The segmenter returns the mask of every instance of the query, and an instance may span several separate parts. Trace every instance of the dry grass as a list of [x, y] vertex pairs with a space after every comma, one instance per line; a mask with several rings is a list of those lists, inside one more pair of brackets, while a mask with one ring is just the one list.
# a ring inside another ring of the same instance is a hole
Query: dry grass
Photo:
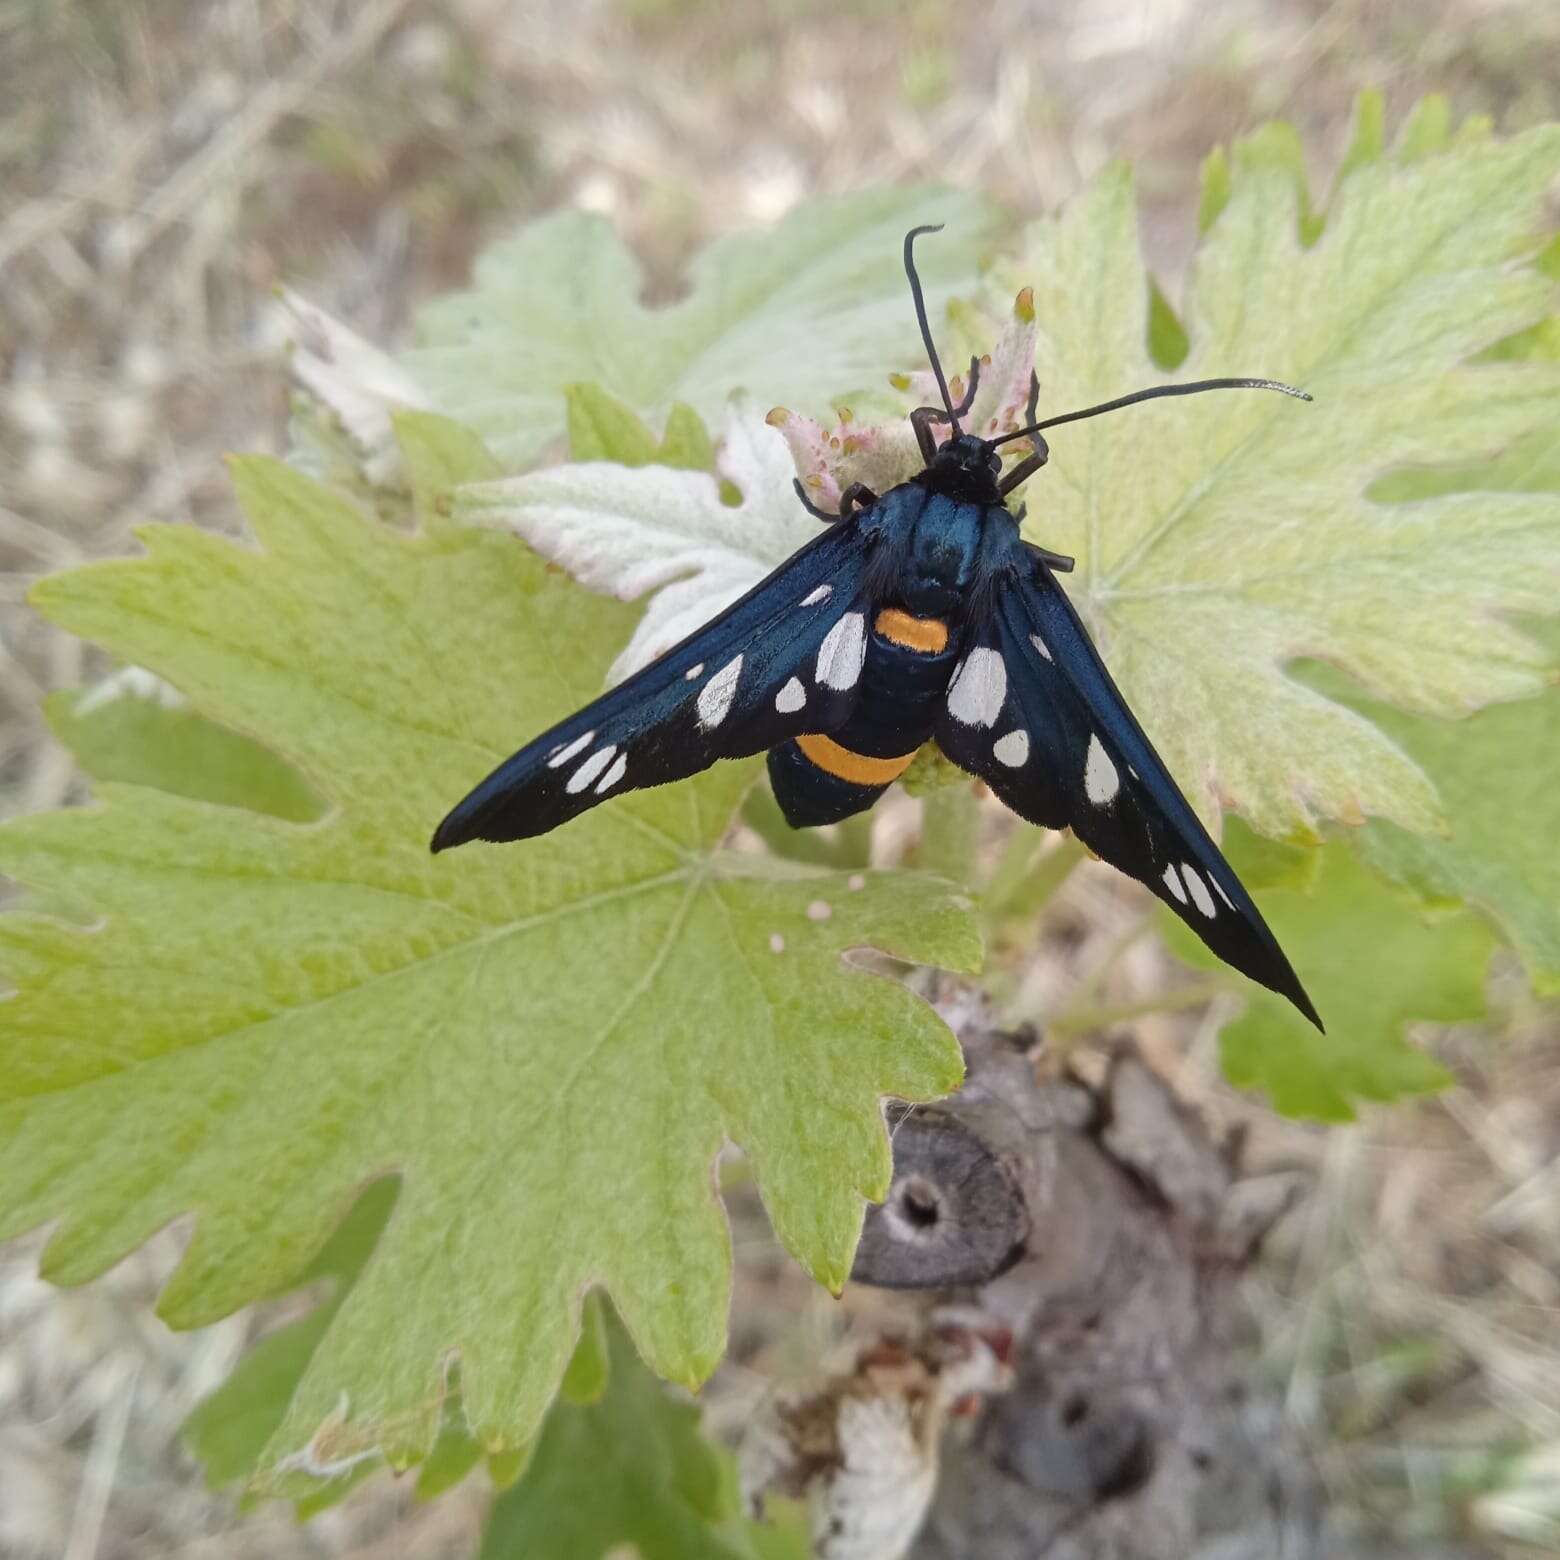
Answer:
[[[1189, 250], [1198, 162], [1212, 144], [1272, 114], [1293, 118], [1323, 163], [1338, 150], [1355, 90], [1380, 84], [1396, 112], [1428, 89], [1511, 127], [1560, 111], [1560, 10], [1547, 0], [1061, 0], [968, 7], [866, 0], [414, 4], [411, 0], [0, 0], [0, 634], [0, 811], [29, 811], [67, 800], [76, 782], [36, 715], [40, 694], [90, 675], [95, 653], [41, 625], [19, 605], [27, 580], [50, 567], [127, 550], [131, 524], [154, 518], [228, 529], [235, 524], [218, 453], [282, 447], [286, 399], [275, 282], [286, 278], [373, 339], [394, 341], [415, 301], [458, 280], [481, 239], [519, 217], [568, 201], [609, 211], [645, 257], [656, 293], [670, 289], [682, 259], [715, 230], [773, 217], [806, 193], [933, 176], [987, 187], [1025, 211], [1055, 204], [1113, 155], [1138, 164], [1154, 265], [1172, 278]], [[1268, 1120], [1214, 1083], [1207, 1031], [1166, 1020], [1142, 1028], [1201, 1100], [1258, 1118], [1267, 1150], [1316, 1163], [1320, 1189], [1257, 1307], [1292, 1410], [1324, 1431], [1324, 1464], [1342, 1513], [1405, 1535], [1461, 1524], [1493, 1544], [1489, 1499], [1508, 1447], [1560, 1442], [1560, 1042], [1509, 991], [1492, 1029], [1442, 1038], [1463, 1082], [1453, 1096], [1327, 1135]], [[383, 1479], [307, 1530], [206, 1494], [172, 1436], [180, 1417], [229, 1367], [257, 1323], [245, 1317], [177, 1338], [150, 1317], [149, 1302], [175, 1250], [168, 1236], [86, 1291], [60, 1296], [30, 1278], [35, 1246], [22, 1243], [0, 1267], [0, 1554], [27, 1556], [451, 1555], [470, 1552], [475, 1514], [470, 1491], [420, 1511]]]
[[[1493, 978], [1491, 1021], [1477, 1028], [1426, 1032], [1422, 1038], [1458, 1076], [1453, 1091], [1409, 1108], [1369, 1111], [1359, 1125], [1324, 1132], [1268, 1115], [1218, 1085], [1209, 1053], [1192, 1061], [1193, 1095], [1220, 1100], [1231, 1118], [1247, 1123], [1257, 1158], [1313, 1166], [1317, 1191], [1275, 1242], [1253, 1294], [1265, 1368], [1275, 1373], [1289, 1414], [1310, 1429], [1339, 1529], [1388, 1534], [1404, 1542], [1463, 1537], [1482, 1553], [1533, 1553], [1513, 1541], [1543, 1535], [1540, 1553], [1560, 1550], [1560, 1480], [1526, 1493], [1518, 1452], [1560, 1444], [1560, 1218], [1553, 1195], [1560, 1163], [1560, 1038], [1552, 1017], [1533, 1009], [1510, 970]], [[1541, 1530], [1517, 1510], [1549, 1512]]]

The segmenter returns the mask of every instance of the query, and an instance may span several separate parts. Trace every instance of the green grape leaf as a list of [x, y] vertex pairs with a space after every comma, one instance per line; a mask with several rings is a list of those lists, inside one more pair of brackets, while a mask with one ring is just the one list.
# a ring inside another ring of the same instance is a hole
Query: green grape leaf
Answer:
[[48, 696], [43, 707], [51, 729], [86, 773], [99, 780], [151, 787], [224, 806], [244, 808], [298, 823], [320, 817], [324, 806], [296, 772], [256, 742], [220, 726], [178, 702], [174, 692], [137, 668], [126, 668], [91, 690], [61, 690]]
[[[1186, 961], [1218, 972], [1248, 1003], [1221, 1033], [1224, 1074], [1237, 1086], [1264, 1089], [1279, 1112], [1334, 1122], [1352, 1119], [1356, 1100], [1381, 1102], [1445, 1086], [1450, 1077], [1440, 1065], [1410, 1042], [1406, 1030], [1415, 1020], [1453, 1021], [1477, 1017], [1484, 1012], [1483, 975], [1494, 941], [1480, 918], [1463, 912], [1428, 919], [1419, 905], [1357, 862], [1346, 846], [1336, 843], [1321, 847], [1314, 884], [1257, 891], [1262, 911], [1323, 1016], [1328, 1031], [1321, 1035], [1281, 999], [1237, 980], [1166, 910], [1159, 915], [1173, 950]], [[1231, 862], [1245, 878], [1246, 862], [1238, 841], [1231, 841]]]
[[[610, 1367], [604, 1392], [588, 1405], [560, 1399], [551, 1412], [520, 1482], [494, 1501], [478, 1560], [597, 1560], [628, 1546], [642, 1560], [752, 1560], [756, 1552], [748, 1536], [757, 1527], [740, 1519], [725, 1456], [701, 1436], [698, 1408], [674, 1397], [642, 1364], [620, 1325], [608, 1320], [605, 1330]], [[800, 1560], [810, 1551], [804, 1541], [779, 1549], [771, 1539], [762, 1552], [772, 1557], [788, 1553]]]
[[1381, 504], [1409, 503], [1443, 495], [1480, 492], [1560, 494], [1560, 444], [1552, 428], [1536, 429], [1516, 440], [1492, 460], [1437, 465], [1427, 468], [1404, 468], [1388, 473], [1372, 485], [1369, 497]]
[[[1537, 323], [1498, 342], [1483, 355], [1483, 361], [1518, 361], [1533, 359], [1560, 361], [1560, 314], [1552, 314]], [[1560, 281], [1560, 234], [1556, 234], [1532, 260], [1536, 272], [1552, 281]], [[1547, 467], [1552, 473], [1560, 464], [1560, 456], [1551, 437], [1549, 441]]]
[[662, 441], [657, 454], [660, 463], [677, 468], [692, 470], [713, 470], [715, 466], [715, 448], [705, 423], [695, 410], [680, 402], [673, 405], [668, 415]]
[[[203, 1463], [208, 1486], [218, 1488], [253, 1476], [274, 1433], [282, 1423], [298, 1383], [346, 1295], [366, 1264], [389, 1218], [399, 1188], [393, 1177], [378, 1180], [362, 1195], [307, 1268], [287, 1288], [323, 1281], [329, 1284], [329, 1296], [309, 1314], [266, 1335], [244, 1357], [222, 1385], [199, 1404], [181, 1427], [181, 1435], [191, 1452]], [[339, 1478], [321, 1486], [339, 1497], [377, 1464], [366, 1456], [353, 1467], [354, 1479]]]
[[565, 388], [566, 418], [571, 460], [577, 463], [605, 461], [633, 468], [655, 463], [664, 467], [711, 472], [715, 465], [715, 447], [699, 414], [683, 402], [674, 403], [667, 416], [665, 433], [660, 442], [633, 410], [595, 384], [577, 384]]
[[872, 812], [856, 815], [837, 824], [817, 828], [795, 829], [786, 821], [769, 785], [760, 783], [749, 792], [743, 806], [742, 819], [768, 846], [772, 852], [804, 862], [836, 869], [860, 869], [870, 865]]
[[521, 467], [563, 431], [562, 394], [570, 383], [592, 381], [660, 425], [674, 401], [685, 401], [708, 423], [718, 420], [732, 392], [745, 387], [768, 402], [822, 410], [820, 395], [879, 384], [890, 369], [920, 363], [914, 318], [907, 303], [899, 250], [907, 228], [942, 221], [948, 231], [918, 257], [931, 306], [939, 308], [955, 283], [964, 282], [995, 216], [992, 207], [973, 194], [923, 187], [871, 190], [803, 203], [772, 229], [721, 237], [691, 265], [688, 297], [661, 309], [642, 306], [643, 279], [632, 256], [602, 217], [566, 211], [529, 224], [479, 257], [471, 290], [432, 301], [418, 316], [418, 344], [403, 357], [414, 379], [440, 409], [480, 430], [506, 465]]
[[[1190, 347], [1176, 378], [1268, 374], [1313, 392], [1313, 405], [1254, 391], [1159, 402], [1054, 430], [1049, 466], [1027, 485], [1029, 536], [1080, 561], [1067, 583], [1132, 707], [1198, 810], [1213, 823], [1227, 807], [1275, 838], [1317, 839], [1325, 821], [1382, 817], [1419, 832], [1444, 825], [1427, 773], [1380, 726], [1295, 679], [1288, 664], [1308, 656], [1342, 667], [1373, 697], [1417, 714], [1445, 717], [1537, 693], [1546, 684], [1548, 655], [1508, 614], [1553, 612], [1560, 564], [1560, 494], [1546, 491], [1445, 492], [1407, 504], [1379, 502], [1370, 485], [1392, 468], [1481, 460], [1553, 426], [1560, 364], [1543, 360], [1472, 363], [1481, 352], [1549, 314], [1554, 287], [1538, 267], [1516, 264], [1541, 242], [1545, 190], [1560, 168], [1560, 126], [1498, 141], [1478, 128], [1452, 136], [1426, 108], [1385, 158], [1368, 123], [1324, 214], [1310, 211], [1293, 135], [1270, 128], [1209, 166], [1202, 237], [1178, 314]], [[1112, 169], [1058, 216], [1029, 228], [1019, 257], [992, 268], [992, 303], [1030, 283], [1042, 331], [1036, 364], [1051, 413], [1088, 405], [1163, 379], [1153, 362], [1154, 326], [1129, 174]]]
[[1452, 128], [1450, 104], [1443, 94], [1429, 94], [1417, 103], [1400, 129], [1394, 149], [1396, 155], [1405, 162], [1412, 162], [1444, 151], [1451, 144]]
[[1155, 364], [1163, 370], [1174, 370], [1183, 362], [1190, 345], [1184, 328], [1158, 283], [1151, 279], [1148, 324], [1149, 350]]
[[1335, 184], [1340, 184], [1359, 168], [1379, 160], [1385, 150], [1386, 120], [1384, 94], [1378, 89], [1366, 89], [1356, 98], [1350, 142], [1336, 172]]
[[[629, 600], [654, 592], [612, 674], [618, 681], [687, 637], [817, 535], [817, 523], [797, 502], [792, 486], [795, 467], [782, 435], [741, 401], [727, 415], [715, 473], [645, 463], [653, 437], [631, 412], [601, 392], [581, 386], [575, 404], [588, 404], [589, 412], [573, 420], [580, 444], [593, 457], [500, 481], [469, 484], [458, 496], [456, 513], [465, 522], [514, 530], [543, 555], [589, 587]], [[741, 502], [728, 504], [723, 488], [734, 488]]]
[[470, 1436], [458, 1394], [452, 1393], [446, 1401], [444, 1418], [437, 1438], [425, 1461], [419, 1466], [415, 1495], [420, 1500], [432, 1500], [462, 1482], [482, 1459], [481, 1448]]
[[268, 1466], [336, 1466], [376, 1447], [395, 1465], [424, 1456], [437, 1434], [454, 1364], [471, 1435], [491, 1454], [528, 1444], [570, 1358], [584, 1288], [600, 1283], [656, 1371], [690, 1385], [706, 1376], [723, 1350], [730, 1240], [711, 1182], [712, 1160], [728, 1137], [748, 1152], [779, 1235], [815, 1277], [837, 1289], [848, 1273], [865, 1197], [884, 1193], [891, 1171], [879, 1097], [930, 1098], [958, 1083], [958, 1047], [932, 1011], [900, 986], [843, 961], [857, 947], [968, 969], [980, 951], [970, 905], [947, 884], [916, 874], [838, 874], [717, 849], [757, 766], [728, 764], [685, 784], [624, 798], [526, 845], [429, 855], [428, 834], [446, 808], [515, 744], [593, 697], [633, 623], [623, 605], [586, 596], [509, 537], [447, 528], [403, 535], [284, 465], [245, 459], [234, 467], [255, 547], [172, 526], [146, 529], [147, 558], [96, 565], [44, 581], [34, 595], [49, 618], [168, 680], [200, 712], [293, 765], [329, 810], [304, 824], [121, 783], [99, 785], [95, 807], [16, 820], [0, 832], [0, 865], [25, 884], [92, 909], [86, 927], [31, 913], [0, 918], [0, 949], [12, 983], [0, 1097], [0, 1237], [56, 1220], [43, 1271], [64, 1284], [91, 1278], [175, 1217], [194, 1214], [194, 1234], [158, 1305], [171, 1326], [198, 1326], [297, 1281], [367, 1182], [398, 1173], [401, 1195], [372, 1257], [329, 1318], [264, 1453]]
[[[1336, 676], [1306, 679], [1364, 713], [1392, 737], [1433, 778], [1451, 825], [1445, 836], [1417, 836], [1384, 821], [1373, 821], [1350, 838], [1365, 860], [1433, 902], [1464, 901], [1485, 911], [1520, 954], [1536, 990], [1544, 994], [1560, 993], [1560, 850], [1560, 790], [1555, 769], [1560, 757], [1560, 687], [1534, 699], [1490, 708], [1453, 723], [1410, 716], [1363, 699]], [[1560, 652], [1560, 632], [1546, 624], [1540, 632]]]
[[[1560, 789], [1554, 785], [1555, 762], [1560, 755], [1560, 690], [1552, 686], [1538, 698], [1490, 708], [1454, 722], [1412, 716], [1365, 698], [1338, 672], [1314, 665], [1304, 672], [1306, 683], [1365, 715], [1389, 735], [1434, 781], [1449, 823], [1444, 836], [1417, 836], [1379, 819], [1350, 835], [1365, 860], [1432, 901], [1463, 900], [1487, 912], [1521, 955], [1535, 988], [1546, 995], [1560, 990], [1560, 855], [1544, 845], [1560, 835]], [[1495, 491], [1560, 494], [1560, 441], [1546, 428], [1516, 442], [1491, 462], [1404, 469], [1377, 482], [1372, 495], [1382, 502], [1407, 503], [1442, 494]], [[1529, 631], [1560, 658], [1560, 624], [1550, 620], [1530, 624]]]
[[[308, 1366], [352, 1285], [357, 1281], [385, 1227], [399, 1187], [388, 1177], [370, 1185], [304, 1273], [288, 1288], [324, 1281], [329, 1293], [314, 1310], [264, 1336], [239, 1363], [227, 1379], [191, 1412], [179, 1432], [190, 1452], [204, 1464], [207, 1483], [212, 1488], [253, 1481], [263, 1466], [267, 1449]], [[418, 1472], [416, 1494], [428, 1500], [461, 1481], [482, 1458], [481, 1448], [469, 1435], [457, 1383], [452, 1373], [436, 1440]], [[339, 1467], [307, 1467], [311, 1457], [294, 1458], [286, 1488], [304, 1518], [342, 1500], [358, 1483], [383, 1467], [383, 1460], [373, 1450], [360, 1450], [343, 1459]], [[587, 1301], [581, 1338], [564, 1383], [581, 1368], [603, 1380], [595, 1305]]]
[[582, 1312], [581, 1331], [568, 1367], [560, 1384], [560, 1391], [566, 1401], [579, 1405], [588, 1405], [599, 1401], [606, 1391], [610, 1380], [610, 1367], [607, 1313], [598, 1295], [587, 1296]]
[[456, 488], [466, 483], [498, 477], [503, 468], [475, 433], [458, 423], [430, 412], [402, 408], [390, 414], [391, 425], [400, 457], [402, 471], [411, 491], [414, 515], [424, 529], [435, 530], [452, 515]]
[[658, 446], [656, 438], [646, 424], [624, 403], [594, 383], [569, 385], [565, 389], [566, 424], [571, 459], [576, 462], [610, 461], [629, 467], [644, 466], [656, 461]]

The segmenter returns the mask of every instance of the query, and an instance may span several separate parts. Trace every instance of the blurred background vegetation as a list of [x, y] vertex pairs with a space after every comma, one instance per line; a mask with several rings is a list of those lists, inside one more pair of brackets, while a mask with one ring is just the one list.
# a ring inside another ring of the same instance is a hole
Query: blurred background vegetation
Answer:
[[[1025, 215], [1055, 206], [1113, 157], [1136, 164], [1151, 263], [1171, 294], [1194, 240], [1199, 163], [1216, 144], [1273, 116], [1298, 127], [1320, 186], [1343, 148], [1357, 90], [1381, 87], [1391, 123], [1427, 91], [1508, 131], [1560, 114], [1560, 7], [1551, 0], [1011, 0], [956, 7], [930, 0], [448, 0], [0, 0], [0, 814], [51, 807], [76, 795], [71, 765], [40, 724], [41, 696], [93, 676], [92, 651], [29, 615], [20, 600], [39, 572], [129, 548], [131, 525], [150, 518], [235, 528], [222, 452], [284, 448], [287, 396], [283, 280], [376, 342], [398, 342], [415, 304], [464, 280], [474, 251], [520, 219], [566, 204], [607, 213], [646, 262], [652, 297], [672, 297], [684, 260], [714, 233], [774, 219], [807, 194], [934, 178], [989, 191]], [[1248, 1122], [1273, 1154], [1314, 1164], [1318, 1186], [1252, 1293], [1268, 1372], [1316, 1443], [1337, 1511], [1424, 1554], [1443, 1541], [1491, 1554], [1560, 1548], [1560, 1038], [1514, 996], [1503, 1035], [1439, 1041], [1459, 1083], [1448, 1095], [1326, 1132], [1276, 1120], [1216, 1082], [1211, 1030], [1161, 1016], [1136, 1035], [1182, 1089], [1223, 1120]], [[174, 1436], [183, 1417], [282, 1310], [235, 1318], [195, 1335], [169, 1335], [148, 1308], [176, 1248], [168, 1235], [88, 1289], [61, 1296], [35, 1280], [35, 1242], [0, 1253], [0, 1555], [94, 1557], [470, 1555], [481, 1516], [480, 1481], [426, 1507], [382, 1477], [305, 1529], [282, 1510], [243, 1511], [208, 1491]], [[751, 1271], [738, 1295], [751, 1327], [764, 1310]]]

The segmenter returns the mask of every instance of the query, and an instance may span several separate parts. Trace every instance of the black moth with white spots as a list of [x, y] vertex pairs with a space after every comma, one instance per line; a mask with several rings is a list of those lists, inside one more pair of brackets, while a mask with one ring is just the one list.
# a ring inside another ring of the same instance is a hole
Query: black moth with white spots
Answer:
[[[911, 255], [918, 228], [904, 242], [914, 304], [944, 405], [910, 414], [926, 468], [880, 497], [858, 485], [845, 490], [839, 515], [817, 510], [798, 483], [800, 501], [829, 527], [724, 612], [658, 660], [513, 755], [451, 811], [433, 836], [434, 851], [476, 840], [507, 841], [543, 834], [614, 794], [689, 777], [721, 759], [768, 751], [771, 782], [786, 817], [797, 828], [832, 822], [869, 807], [930, 739], [1019, 815], [1041, 826], [1071, 829], [1096, 855], [1146, 885], [1225, 962], [1288, 999], [1319, 1028], [1321, 1021], [1260, 913], [1180, 792], [1124, 701], [1056, 577], [1073, 562], [1024, 541], [1004, 498], [1049, 458], [1041, 430], [1155, 397], [1229, 388], [1295, 389], [1266, 380], [1224, 379], [1145, 389], [1093, 408], [1035, 422], [1039, 383], [1032, 380], [1028, 427], [990, 441], [962, 432], [959, 422], [975, 395], [980, 364], [972, 363], [965, 402], [954, 407], [932, 343]], [[1027, 457], [1003, 474], [999, 445], [1026, 439]], [[952, 436], [939, 445], [931, 429], [948, 422]]]

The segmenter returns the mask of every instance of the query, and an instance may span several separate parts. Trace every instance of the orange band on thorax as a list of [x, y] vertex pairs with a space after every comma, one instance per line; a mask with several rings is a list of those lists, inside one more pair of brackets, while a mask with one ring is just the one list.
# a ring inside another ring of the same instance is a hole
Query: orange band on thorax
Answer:
[[881, 758], [857, 754], [822, 734], [807, 734], [796, 737], [797, 746], [812, 763], [829, 774], [853, 783], [871, 786], [886, 786], [901, 775], [915, 756], [914, 752], [902, 756]]
[[926, 653], [939, 653], [945, 649], [948, 641], [948, 628], [944, 621], [933, 618], [918, 618], [898, 608], [888, 607], [879, 611], [873, 627], [878, 634], [896, 644]]

